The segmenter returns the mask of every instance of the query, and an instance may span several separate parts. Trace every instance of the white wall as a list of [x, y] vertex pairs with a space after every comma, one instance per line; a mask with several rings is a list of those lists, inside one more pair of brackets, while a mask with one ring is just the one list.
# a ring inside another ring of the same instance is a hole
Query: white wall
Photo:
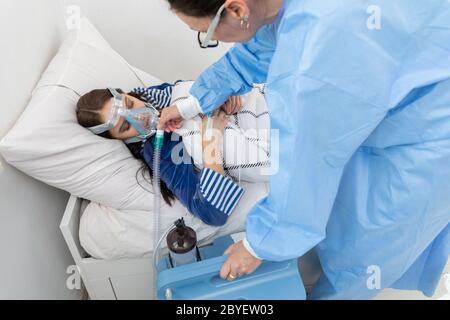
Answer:
[[[67, 290], [65, 284], [67, 276], [64, 271], [73, 262], [58, 227], [68, 195], [36, 181], [5, 164], [4, 160], [0, 158], [0, 299], [80, 299], [80, 292]], [[2, 96], [0, 107], [0, 140], [13, 125], [25, 107], [30, 97], [31, 91], [59, 46], [62, 30], [61, 8], [58, 0], [0, 0], [0, 37], [1, 41], [0, 60], [0, 85]]]
[[169, 11], [167, 1], [162, 0], [61, 0], [64, 8], [73, 5], [77, 5], [115, 49], [132, 64], [152, 74], [165, 81], [174, 81], [180, 79], [194, 79], [208, 66], [222, 56], [230, 45], [222, 44], [217, 49], [201, 49], [197, 43], [197, 33], [192, 31], [183, 24], [173, 13]]

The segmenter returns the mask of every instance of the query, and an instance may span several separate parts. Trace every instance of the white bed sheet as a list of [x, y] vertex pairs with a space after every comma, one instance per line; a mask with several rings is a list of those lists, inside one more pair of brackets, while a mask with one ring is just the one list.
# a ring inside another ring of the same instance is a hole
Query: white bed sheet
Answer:
[[[125, 210], [117, 210], [94, 203], [90, 203], [85, 209], [80, 221], [79, 237], [82, 246], [93, 258], [111, 260], [130, 258], [139, 258], [150, 257], [153, 252], [153, 213], [147, 211]], [[225, 226], [221, 227], [208, 226], [188, 212], [177, 200], [171, 208], [163, 202], [160, 216], [161, 234], [179, 218], [184, 217], [186, 224], [196, 230], [200, 244], [205, 244], [218, 237], [239, 232], [245, 231], [245, 224], [247, 215], [251, 209], [255, 205], [267, 195], [269, 189], [267, 183], [249, 183], [243, 182], [242, 184], [246, 192]]]

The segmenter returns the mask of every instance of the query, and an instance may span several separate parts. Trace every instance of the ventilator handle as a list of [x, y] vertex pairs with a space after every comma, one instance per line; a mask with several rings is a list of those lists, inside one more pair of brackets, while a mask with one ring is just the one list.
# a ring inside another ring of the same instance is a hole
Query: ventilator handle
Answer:
[[[171, 297], [176, 300], [181, 299], [276, 299], [305, 299], [305, 293], [302, 281], [299, 273], [296, 259], [283, 262], [274, 262], [264, 261], [260, 267], [252, 274], [243, 276], [233, 281], [224, 280], [220, 278], [219, 274], [222, 266], [228, 257], [221, 256], [219, 257], [210, 259], [188, 265], [181, 266], [162, 273], [158, 279], [158, 297], [163, 300], [168, 289], [171, 293]], [[275, 289], [276, 295], [272, 289]]]

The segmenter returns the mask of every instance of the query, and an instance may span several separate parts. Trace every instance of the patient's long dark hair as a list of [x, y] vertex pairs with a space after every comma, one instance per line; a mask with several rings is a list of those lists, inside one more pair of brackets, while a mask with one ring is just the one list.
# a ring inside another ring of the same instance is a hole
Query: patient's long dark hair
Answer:
[[[90, 92], [80, 98], [77, 104], [76, 111], [77, 118], [80, 125], [86, 128], [101, 125], [100, 112], [105, 104], [112, 98], [112, 94], [106, 89], [98, 89]], [[137, 159], [142, 161], [143, 163], [142, 167], [136, 172], [136, 179], [138, 184], [144, 189], [148, 191], [140, 182], [139, 178], [139, 174], [141, 174], [144, 180], [148, 181], [147, 177], [150, 176], [150, 179], [153, 179], [153, 173], [151, 168], [146, 163], [143, 154], [143, 143], [139, 142], [138, 143], [128, 144], [126, 145], [133, 156]], [[163, 181], [161, 181], [161, 193], [165, 202], [170, 206], [175, 199], [175, 196]], [[132, 96], [142, 101], [146, 102], [146, 99], [135, 93], [128, 93], [128, 95]], [[108, 131], [99, 135], [108, 139], [113, 139]], [[119, 88], [118, 93], [124, 93]]]

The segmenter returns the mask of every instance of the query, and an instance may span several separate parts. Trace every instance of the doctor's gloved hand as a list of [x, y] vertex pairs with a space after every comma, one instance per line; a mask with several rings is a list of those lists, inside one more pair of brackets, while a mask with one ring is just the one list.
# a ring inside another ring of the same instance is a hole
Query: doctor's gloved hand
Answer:
[[174, 105], [169, 107], [162, 110], [158, 126], [158, 130], [164, 130], [167, 132], [172, 132], [176, 130], [181, 128], [183, 124], [183, 120], [180, 114], [176, 105]]
[[245, 247], [242, 241], [241, 241], [231, 246], [225, 251], [225, 255], [229, 255], [227, 260], [222, 267], [220, 273], [221, 278], [231, 281], [235, 280], [241, 276], [253, 273], [262, 263], [262, 261], [254, 257]]

